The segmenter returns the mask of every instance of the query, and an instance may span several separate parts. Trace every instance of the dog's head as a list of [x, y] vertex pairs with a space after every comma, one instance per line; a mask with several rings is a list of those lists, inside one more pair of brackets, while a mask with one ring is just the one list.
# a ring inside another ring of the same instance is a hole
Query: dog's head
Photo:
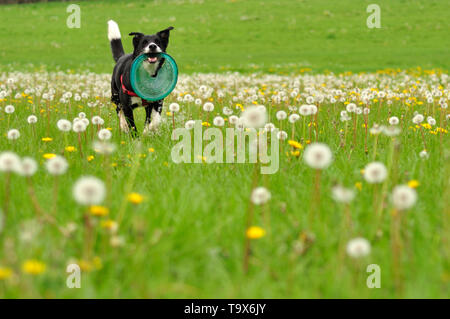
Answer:
[[[128, 35], [133, 36], [133, 41], [134, 50], [133, 54], [135, 58], [136, 57], [142, 54], [148, 54], [155, 53], [166, 52], [167, 47], [169, 42], [170, 31], [174, 28], [172, 26], [167, 28], [152, 35], [145, 35], [139, 32], [133, 32]], [[146, 61], [151, 64], [154, 64], [158, 62], [158, 58], [150, 56]]]

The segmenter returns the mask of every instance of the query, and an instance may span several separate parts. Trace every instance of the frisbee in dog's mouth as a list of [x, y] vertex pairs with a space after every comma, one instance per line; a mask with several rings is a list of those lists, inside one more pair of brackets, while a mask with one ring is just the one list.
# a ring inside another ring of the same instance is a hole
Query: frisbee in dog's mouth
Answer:
[[153, 64], [154, 63], [156, 63], [158, 59], [155, 55], [154, 57], [148, 57], [146, 61]]

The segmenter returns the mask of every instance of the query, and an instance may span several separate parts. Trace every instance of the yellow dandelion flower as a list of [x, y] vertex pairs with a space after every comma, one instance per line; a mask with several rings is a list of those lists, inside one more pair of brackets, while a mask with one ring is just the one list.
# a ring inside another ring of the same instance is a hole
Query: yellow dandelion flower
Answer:
[[297, 149], [303, 149], [303, 148], [302, 144], [294, 140], [290, 140], [289, 139], [288, 144], [291, 146]]
[[202, 122], [202, 126], [206, 126], [207, 127], [211, 126], [211, 124], [205, 121], [206, 122]]
[[93, 205], [95, 206], [90, 206], [89, 210], [90, 214], [94, 215], [95, 216], [105, 216], [109, 214], [109, 210], [107, 207], [101, 206], [97, 206]]
[[13, 273], [11, 269], [6, 267], [0, 267], [0, 280], [4, 280], [9, 279], [12, 275]]
[[252, 239], [258, 239], [263, 237], [266, 233], [264, 229], [258, 226], [252, 226], [248, 228], [246, 234], [247, 238]]
[[41, 274], [46, 271], [46, 266], [44, 263], [37, 260], [26, 260], [22, 265], [22, 271], [25, 273], [33, 275], [37, 275]]
[[154, 148], [150, 148], [149, 147], [148, 152], [152, 153], [156, 150]]
[[166, 115], [170, 117], [171, 115], [172, 117], [172, 113], [170, 112], [166, 112]]
[[301, 156], [300, 155], [300, 151], [296, 150], [297, 151], [291, 151], [291, 155], [297, 157]]
[[134, 192], [127, 195], [127, 200], [132, 203], [138, 205], [136, 204], [140, 204], [143, 200], [144, 199], [143, 196], [138, 193], [137, 193]]
[[41, 140], [44, 142], [51, 142], [53, 139], [54, 138], [48, 137], [43, 137]]
[[362, 189], [362, 183], [360, 182], [356, 182], [355, 185], [355, 186], [360, 192]]
[[95, 156], [91, 155], [87, 157], [87, 159], [89, 162], [93, 160], [95, 158], [93, 157]]
[[45, 153], [44, 155], [43, 153], [43, 158], [48, 159], [50, 159], [56, 156], [56, 154], [52, 153]]
[[419, 181], [415, 180], [411, 180], [408, 182], [408, 186], [411, 188], [416, 188], [420, 185]]
[[69, 153], [77, 151], [75, 150], [77, 149], [73, 146], [67, 146], [66, 148], [65, 146], [65, 151], [69, 152]]

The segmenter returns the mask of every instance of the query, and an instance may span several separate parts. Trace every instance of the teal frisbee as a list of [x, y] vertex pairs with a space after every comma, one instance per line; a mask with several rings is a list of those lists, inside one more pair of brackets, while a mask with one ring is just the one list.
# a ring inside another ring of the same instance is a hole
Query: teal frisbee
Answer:
[[[134, 59], [131, 69], [130, 78], [131, 85], [135, 93], [144, 100], [153, 101], [161, 100], [170, 94], [176, 86], [178, 78], [178, 68], [174, 59], [169, 54], [164, 53], [151, 54], [153, 55], [143, 54]], [[156, 56], [161, 66], [156, 75], [157, 76], [152, 76], [153, 71], [156, 66], [152, 65], [148, 62], [149, 57], [154, 57]]]

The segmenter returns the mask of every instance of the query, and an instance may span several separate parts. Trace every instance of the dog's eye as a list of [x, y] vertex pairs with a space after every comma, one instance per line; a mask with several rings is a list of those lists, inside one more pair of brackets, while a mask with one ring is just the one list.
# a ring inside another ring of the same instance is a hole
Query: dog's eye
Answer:
[[148, 43], [148, 41], [147, 40], [143, 40], [142, 44], [145, 45], [149, 44]]

